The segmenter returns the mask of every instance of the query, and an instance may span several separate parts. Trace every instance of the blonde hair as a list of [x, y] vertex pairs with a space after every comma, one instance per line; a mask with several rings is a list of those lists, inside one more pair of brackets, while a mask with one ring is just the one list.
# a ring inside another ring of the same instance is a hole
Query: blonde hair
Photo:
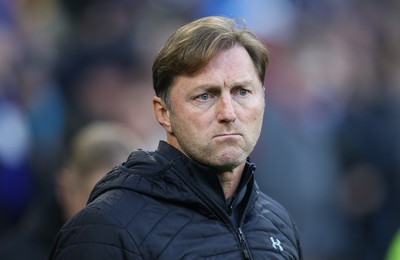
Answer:
[[81, 178], [85, 178], [96, 170], [106, 167], [111, 169], [114, 166], [124, 161], [129, 155], [132, 150], [136, 148], [136, 135], [129, 129], [121, 124], [113, 122], [94, 122], [80, 130], [73, 139], [71, 144], [71, 148], [67, 164], [67, 167]]

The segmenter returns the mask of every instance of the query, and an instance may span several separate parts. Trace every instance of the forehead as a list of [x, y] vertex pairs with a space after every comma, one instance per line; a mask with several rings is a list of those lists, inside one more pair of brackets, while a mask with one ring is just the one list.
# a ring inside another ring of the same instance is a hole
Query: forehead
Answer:
[[256, 74], [255, 67], [251, 58], [247, 51], [244, 47], [240, 46], [235, 46], [231, 48], [220, 52], [212, 59], [210, 61], [206, 66], [199, 70], [197, 74], [206, 73], [216, 71], [223, 71], [221, 70], [233, 71], [239, 74], [252, 72], [252, 73]]
[[186, 75], [178, 76], [176, 82], [175, 86], [185, 82], [198, 83], [195, 85], [204, 85], [227, 86], [234, 85], [240, 82], [248, 82], [256, 85], [261, 84], [252, 60], [246, 49], [241, 46], [235, 46], [227, 50], [222, 51], [215, 56], [207, 65], [195, 73], [190, 75]]

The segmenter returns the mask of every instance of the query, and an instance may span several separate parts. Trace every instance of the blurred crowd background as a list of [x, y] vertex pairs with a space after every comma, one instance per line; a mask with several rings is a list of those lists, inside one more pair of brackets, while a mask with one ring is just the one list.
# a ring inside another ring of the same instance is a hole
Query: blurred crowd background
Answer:
[[191, 20], [208, 15], [221, 15], [244, 18], [251, 29], [266, 42], [272, 56], [265, 83], [267, 104], [263, 132], [260, 141], [251, 157], [257, 165], [256, 177], [262, 190], [282, 203], [289, 211], [298, 225], [306, 259], [383, 259], [389, 244], [400, 224], [400, 1], [394, 0], [188, 0], [0, 0], [0, 235], [9, 232], [18, 226], [30, 211], [54, 193], [54, 176], [63, 164], [72, 137], [88, 123], [101, 120], [117, 122], [128, 127], [140, 148], [152, 150], [157, 147], [158, 140], [164, 138], [163, 131], [154, 118], [151, 105], [152, 96], [151, 67], [154, 56], [172, 31]]

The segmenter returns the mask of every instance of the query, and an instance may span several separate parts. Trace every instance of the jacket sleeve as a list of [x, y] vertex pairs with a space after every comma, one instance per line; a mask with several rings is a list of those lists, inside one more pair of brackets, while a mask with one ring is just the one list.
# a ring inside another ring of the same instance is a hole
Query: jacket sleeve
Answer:
[[84, 260], [95, 259], [142, 259], [139, 250], [126, 229], [111, 217], [105, 214], [101, 210], [94, 208], [86, 208], [65, 224], [60, 230], [55, 240], [49, 259], [55, 259], [59, 260], [66, 259], [80, 259]]

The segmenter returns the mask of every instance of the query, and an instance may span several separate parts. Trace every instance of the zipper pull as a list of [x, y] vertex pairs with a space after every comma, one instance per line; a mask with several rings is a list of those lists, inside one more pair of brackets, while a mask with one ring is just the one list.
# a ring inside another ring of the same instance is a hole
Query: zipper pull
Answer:
[[245, 259], [250, 259], [250, 255], [247, 247], [245, 241], [244, 235], [241, 229], [242, 228], [238, 228], [238, 235], [242, 251]]
[[230, 217], [232, 215], [233, 209], [233, 205], [231, 204], [227, 206], [227, 213]]

